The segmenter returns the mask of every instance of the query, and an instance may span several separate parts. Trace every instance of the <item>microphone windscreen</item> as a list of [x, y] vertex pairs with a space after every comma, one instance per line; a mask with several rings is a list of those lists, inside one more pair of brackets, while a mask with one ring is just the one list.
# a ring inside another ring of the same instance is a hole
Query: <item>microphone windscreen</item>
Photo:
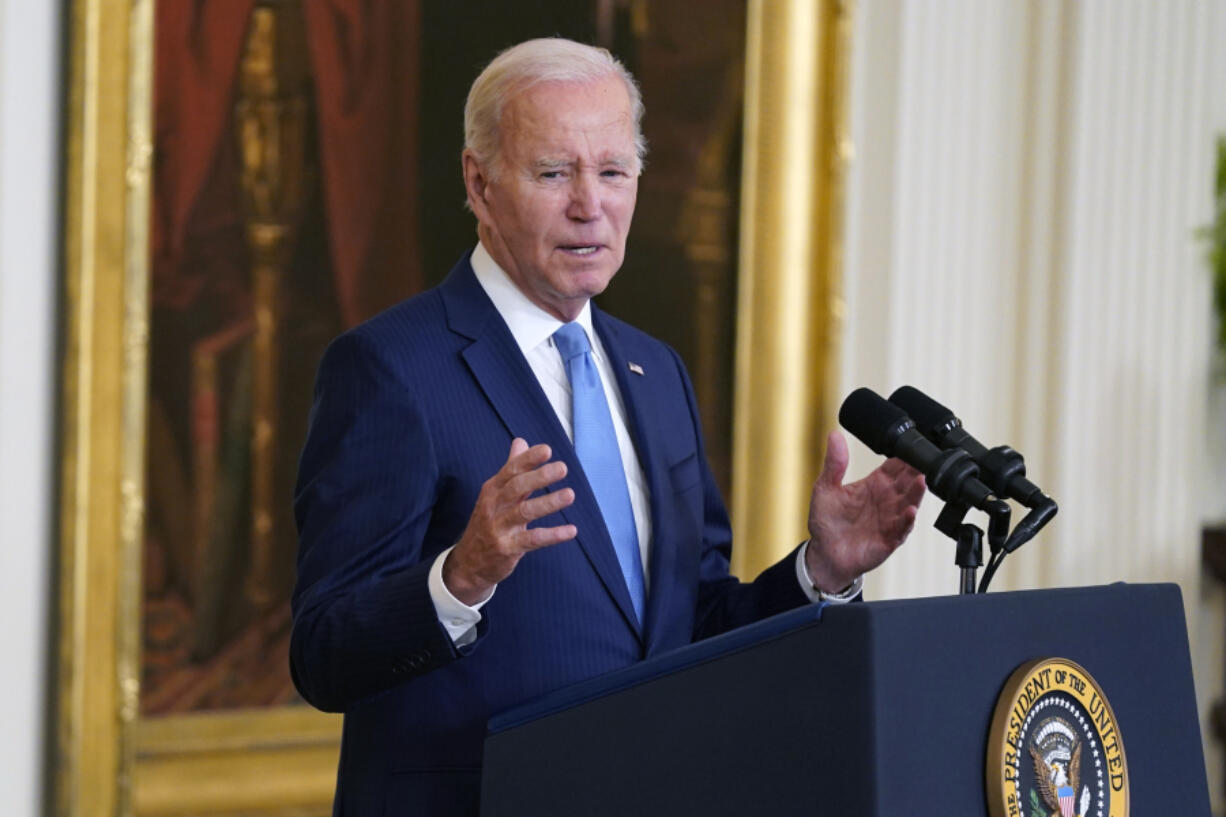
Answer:
[[852, 392], [844, 401], [839, 412], [839, 422], [848, 431], [868, 446], [876, 453], [883, 456], [893, 456], [893, 445], [897, 438], [899, 427], [910, 423], [906, 413], [870, 389], [862, 387]]
[[913, 419], [918, 430], [927, 435], [949, 422], [956, 419], [952, 411], [914, 387], [906, 385], [894, 391], [888, 400]]

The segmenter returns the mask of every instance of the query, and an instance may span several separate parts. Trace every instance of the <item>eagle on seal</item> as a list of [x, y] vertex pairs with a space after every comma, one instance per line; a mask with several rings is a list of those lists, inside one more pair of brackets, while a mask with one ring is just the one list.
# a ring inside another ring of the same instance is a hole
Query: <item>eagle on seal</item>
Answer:
[[1036, 783], [1043, 801], [1050, 810], [1050, 817], [1084, 817], [1090, 805], [1090, 793], [1087, 786], [1082, 792], [1079, 813], [1074, 813], [1074, 795], [1080, 787], [1082, 745], [1071, 728], [1059, 718], [1051, 718], [1041, 724], [1035, 739], [1028, 747], [1034, 767]]

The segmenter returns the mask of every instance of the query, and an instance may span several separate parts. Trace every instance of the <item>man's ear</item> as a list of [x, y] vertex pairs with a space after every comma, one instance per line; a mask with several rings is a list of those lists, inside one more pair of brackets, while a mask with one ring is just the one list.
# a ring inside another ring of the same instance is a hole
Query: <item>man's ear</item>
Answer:
[[470, 150], [465, 149], [462, 154], [462, 167], [468, 203], [470, 208], [479, 220], [483, 219], [487, 211], [486, 197], [489, 181], [489, 175], [486, 169], [477, 159]]

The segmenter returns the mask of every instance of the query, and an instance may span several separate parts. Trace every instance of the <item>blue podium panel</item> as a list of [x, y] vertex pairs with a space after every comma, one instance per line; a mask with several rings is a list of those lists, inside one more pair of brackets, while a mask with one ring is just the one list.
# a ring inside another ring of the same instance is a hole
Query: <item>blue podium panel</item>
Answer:
[[1079, 663], [1098, 681], [1114, 710], [1127, 755], [1133, 814], [1210, 815], [1182, 603], [1175, 585], [1121, 585], [803, 608], [549, 696], [493, 719], [486, 743], [482, 798], [482, 817], [573, 815], [773, 815], [986, 816], [985, 757], [993, 711], [1006, 680], [1019, 664], [1050, 655]]

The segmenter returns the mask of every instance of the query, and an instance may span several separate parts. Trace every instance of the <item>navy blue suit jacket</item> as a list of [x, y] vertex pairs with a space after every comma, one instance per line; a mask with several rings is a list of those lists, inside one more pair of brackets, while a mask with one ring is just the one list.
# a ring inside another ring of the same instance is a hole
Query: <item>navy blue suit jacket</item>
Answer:
[[[646, 621], [639, 627], [600, 513], [565, 431], [499, 314], [481, 288], [465, 257], [439, 287], [400, 304], [335, 339], [323, 356], [294, 500], [300, 540], [291, 653], [292, 676], [303, 697], [320, 709], [345, 713], [335, 814], [476, 814], [484, 730], [490, 714], [561, 687], [807, 602], [794, 576], [793, 555], [746, 585], [729, 576], [730, 531], [726, 513], [706, 462], [693, 389], [674, 350], [594, 308], [592, 321], [612, 362], [650, 494], [652, 529]], [[549, 445], [567, 465], [576, 502], [541, 525], [575, 524], [577, 539], [526, 555], [485, 606], [476, 642], [457, 650], [437, 619], [426, 583], [435, 556], [460, 538], [483, 483], [502, 466], [514, 436]]]

